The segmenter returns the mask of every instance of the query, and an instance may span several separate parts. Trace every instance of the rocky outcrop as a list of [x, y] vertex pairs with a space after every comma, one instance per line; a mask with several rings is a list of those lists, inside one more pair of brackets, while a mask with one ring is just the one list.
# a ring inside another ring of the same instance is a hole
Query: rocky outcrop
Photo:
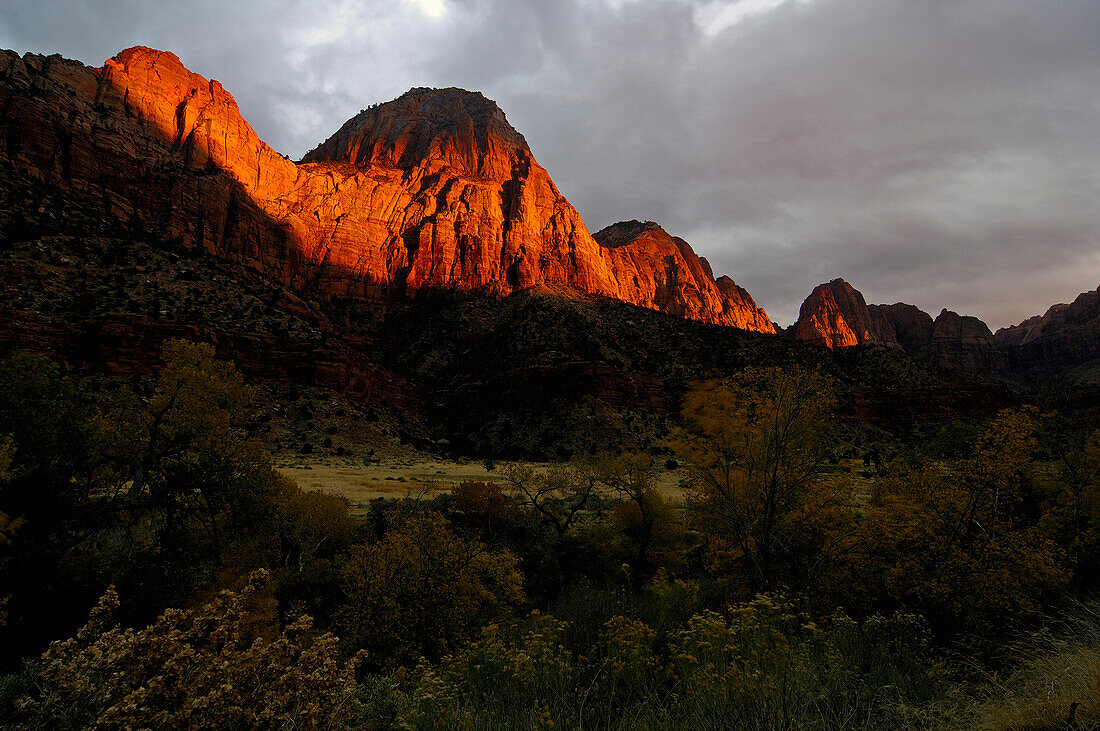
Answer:
[[[729, 311], [736, 314], [739, 319], [733, 323], [739, 328], [760, 332], [779, 332], [774, 322], [770, 321], [765, 311], [757, 305], [749, 293], [743, 288], [738, 285], [729, 276], [723, 275], [715, 280], [718, 290], [725, 298], [724, 306]], [[742, 321], [746, 324], [737, 324]], [[705, 258], [701, 261], [706, 262]]]
[[531, 154], [525, 138], [512, 127], [497, 104], [478, 93], [455, 88], [438, 89], [414, 88], [394, 101], [364, 110], [344, 124], [339, 130], [304, 157], [303, 162], [324, 162], [347, 163], [359, 168], [381, 165], [409, 172], [434, 162], [437, 168], [448, 168], [454, 175], [502, 182], [513, 179], [514, 167], [528, 163]]
[[1051, 306], [1044, 315], [1031, 317], [1017, 325], [1001, 329], [994, 335], [980, 319], [944, 309], [935, 319], [915, 306], [903, 303], [888, 305], [866, 305], [862, 295], [841, 279], [816, 287], [802, 306], [799, 319], [790, 331], [798, 338], [832, 347], [872, 344], [901, 348], [908, 355], [938, 367], [975, 373], [1012, 375], [1045, 372], [1066, 372], [1082, 364], [1100, 360], [1100, 289], [1082, 294], [1070, 303]]
[[800, 308], [799, 318], [789, 332], [798, 339], [821, 344], [833, 348], [872, 344], [893, 347], [898, 347], [892, 331], [880, 332], [881, 320], [873, 316], [861, 293], [842, 279], [838, 278], [816, 287]]
[[944, 308], [932, 324], [930, 347], [930, 362], [939, 367], [950, 368], [975, 373], [992, 373], [1002, 371], [1004, 364], [1004, 360], [994, 341], [991, 331], [980, 319], [970, 316], [963, 316]]
[[884, 340], [896, 342], [901, 349], [913, 357], [926, 361], [931, 361], [931, 346], [933, 319], [929, 314], [912, 305], [900, 302], [890, 305], [868, 305], [877, 329]]
[[652, 308], [690, 319], [707, 321], [759, 332], [772, 333], [774, 328], [766, 313], [758, 307], [750, 295], [726, 275], [715, 281], [709, 262], [695, 253], [685, 240], [668, 235], [657, 223], [633, 221], [615, 223], [596, 233], [593, 237], [608, 253], [611, 266], [619, 281], [623, 301], [646, 302]]
[[223, 167], [250, 167], [252, 185], [274, 187], [293, 175], [293, 165], [262, 143], [237, 112], [235, 103], [220, 85], [187, 72], [172, 55], [132, 48], [96, 70], [56, 56], [0, 54], [0, 156], [19, 169], [92, 203], [136, 234], [147, 234], [191, 248], [202, 248], [246, 263], [288, 281], [300, 273], [300, 258], [289, 244], [287, 229], [268, 216]]
[[564, 286], [701, 321], [774, 332], [771, 322], [741, 289], [716, 283], [707, 266], [685, 243], [655, 241], [653, 236], [615, 247], [598, 243], [494, 103], [478, 94], [456, 89], [414, 89], [397, 100], [361, 112], [297, 165], [268, 147], [242, 117], [234, 100], [217, 82], [189, 72], [173, 54], [139, 47], [126, 50], [97, 69], [55, 56], [0, 54], [0, 157], [43, 180], [82, 195], [134, 230], [244, 263], [301, 290], [332, 296], [374, 297], [429, 288], [485, 291], [502, 295], [539, 285]]
[[1017, 325], [998, 330], [994, 335], [994, 340], [1005, 353], [1010, 368], [1015, 371], [1027, 371], [1039, 368], [1044, 369], [1065, 370], [1090, 361], [1100, 359], [1100, 286], [1094, 291], [1082, 293], [1071, 304], [1057, 304], [1050, 307], [1044, 315], [1031, 317]]
[[867, 305], [862, 294], [841, 279], [817, 286], [801, 307], [799, 319], [790, 331], [796, 338], [834, 348], [861, 345], [876, 345], [903, 350], [906, 354], [939, 367], [975, 373], [991, 373], [1003, 370], [1005, 360], [987, 326], [978, 318], [966, 316], [944, 309], [935, 320], [915, 306], [902, 303], [887, 305]]

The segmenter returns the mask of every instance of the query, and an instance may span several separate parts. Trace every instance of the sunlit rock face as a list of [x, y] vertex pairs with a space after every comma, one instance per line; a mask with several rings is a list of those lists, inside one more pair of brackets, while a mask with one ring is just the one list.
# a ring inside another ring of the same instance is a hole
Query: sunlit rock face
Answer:
[[871, 344], [899, 347], [892, 332], [880, 333], [878, 325], [862, 294], [845, 281], [838, 278], [816, 287], [800, 308], [799, 318], [790, 331], [795, 338], [835, 348]]
[[774, 333], [774, 327], [764, 310], [758, 307], [750, 295], [726, 275], [715, 280], [708, 260], [696, 255], [689, 244], [681, 238], [669, 236], [657, 223], [634, 221], [615, 223], [595, 234], [595, 239], [605, 250], [618, 283], [620, 299], [691, 319], [717, 323], [759, 332]]
[[525, 138], [511, 127], [499, 106], [481, 94], [456, 88], [437, 89], [415, 88], [393, 101], [364, 110], [344, 124], [336, 133], [305, 156], [303, 162], [342, 162], [365, 168], [376, 164], [408, 171], [427, 169], [434, 171], [448, 169], [452, 174], [470, 178], [490, 179], [502, 183], [514, 178], [515, 168], [529, 163], [531, 154]]
[[139, 47], [126, 50], [97, 69], [54, 56], [0, 54], [0, 157], [44, 180], [99, 198], [105, 210], [138, 230], [256, 267], [300, 289], [334, 295], [369, 296], [429, 288], [479, 290], [501, 295], [536, 286], [568, 287], [706, 322], [774, 333], [767, 316], [733, 283], [719, 284], [686, 243], [641, 241], [611, 248], [596, 241], [495, 103], [478, 94], [456, 89], [414, 89], [398, 99], [360, 113], [297, 164], [268, 147], [241, 116], [235, 100], [218, 83], [189, 72], [173, 54]]

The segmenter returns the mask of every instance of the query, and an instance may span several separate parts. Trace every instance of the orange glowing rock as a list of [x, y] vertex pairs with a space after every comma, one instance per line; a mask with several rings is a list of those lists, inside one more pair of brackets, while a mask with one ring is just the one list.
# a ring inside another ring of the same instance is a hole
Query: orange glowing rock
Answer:
[[838, 278], [816, 287], [800, 308], [799, 318], [792, 328], [792, 334], [799, 339], [820, 343], [830, 348], [845, 347], [868, 344], [875, 344], [897, 347], [897, 341], [890, 336], [884, 337], [861, 293], [842, 279]]
[[267, 146], [240, 114], [236, 102], [218, 83], [188, 71], [174, 54], [138, 47], [125, 50], [96, 70], [55, 56], [0, 54], [0, 157], [39, 177], [91, 195], [118, 218], [170, 241], [244, 262], [302, 290], [354, 297], [431, 288], [485, 291], [501, 295], [536, 286], [567, 287], [702, 321], [773, 333], [772, 323], [747, 293], [725, 277], [716, 282], [707, 266], [684, 241], [650, 231], [625, 244], [610, 245], [593, 237], [496, 104], [481, 95], [457, 89], [415, 89], [395, 100], [360, 113], [297, 164]]
[[715, 281], [708, 260], [697, 256], [686, 241], [671, 236], [653, 222], [628, 221], [614, 224], [596, 233], [595, 238], [606, 250], [619, 285], [618, 298], [690, 319], [707, 321], [759, 332], [774, 333], [774, 326], [764, 311], [758, 307], [749, 294], [726, 275]]

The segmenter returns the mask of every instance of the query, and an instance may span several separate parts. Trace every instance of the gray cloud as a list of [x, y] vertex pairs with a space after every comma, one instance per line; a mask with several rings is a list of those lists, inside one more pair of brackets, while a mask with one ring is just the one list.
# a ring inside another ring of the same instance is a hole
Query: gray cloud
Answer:
[[17, 0], [0, 7], [0, 45], [23, 51], [58, 52], [96, 65], [123, 48], [139, 43], [174, 51], [196, 72], [222, 80], [262, 137], [281, 151], [298, 158], [360, 108], [420, 85], [473, 87], [496, 99], [593, 230], [624, 218], [656, 219], [748, 289], [776, 320], [788, 323], [814, 284], [842, 275], [874, 302], [909, 301], [935, 314], [942, 306], [981, 316], [993, 327], [1017, 322], [1100, 282], [1100, 3], [1059, 0], [697, 0], [319, 0], [148, 2], [140, 0], [92, 0], [67, 3]]

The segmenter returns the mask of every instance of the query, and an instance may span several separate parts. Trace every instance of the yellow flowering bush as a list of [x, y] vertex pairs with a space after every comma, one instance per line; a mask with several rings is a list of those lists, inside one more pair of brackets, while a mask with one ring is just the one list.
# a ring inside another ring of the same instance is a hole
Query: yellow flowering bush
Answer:
[[[563, 644], [566, 625], [550, 616], [535, 611], [520, 625], [489, 625], [479, 638], [467, 645], [461, 653], [448, 657], [436, 668], [423, 661], [409, 674], [398, 671], [397, 677], [404, 680], [403, 689], [406, 699], [403, 721], [415, 728], [494, 728], [516, 723], [523, 728], [532, 728], [555, 716], [546, 703], [571, 700], [574, 684], [574, 660]], [[370, 707], [376, 706], [379, 699], [371, 698], [366, 701]]]
[[755, 601], [731, 607], [729, 620], [716, 612], [708, 611], [691, 619], [687, 627], [674, 638], [672, 651], [674, 668], [681, 681], [682, 694], [688, 703], [714, 706], [713, 712], [733, 712], [750, 707], [767, 708], [768, 704], [786, 692], [786, 684], [799, 673], [804, 657], [791, 642], [801, 628], [790, 605], [768, 596], [760, 596]]
[[677, 678], [678, 714], [687, 725], [707, 719], [739, 728], [769, 728], [803, 724], [828, 728], [844, 726], [856, 718], [880, 718], [904, 700], [932, 698], [937, 689], [928, 657], [931, 634], [926, 624], [916, 616], [872, 617], [860, 624], [839, 613], [818, 624], [799, 613], [787, 599], [774, 596], [763, 596], [730, 608], [728, 616], [708, 611], [694, 617], [672, 641], [670, 662]]
[[102, 729], [152, 729], [173, 728], [324, 729], [345, 727], [355, 710], [355, 659], [341, 664], [332, 634], [312, 635], [310, 617], [301, 616], [273, 640], [254, 635], [249, 629], [255, 595], [267, 579], [265, 571], [256, 571], [241, 592], [223, 591], [208, 603], [192, 610], [167, 609], [153, 624], [137, 630], [110, 625], [119, 598], [109, 589], [76, 637], [53, 643], [40, 660], [33, 692], [18, 701], [18, 729], [93, 728]]

